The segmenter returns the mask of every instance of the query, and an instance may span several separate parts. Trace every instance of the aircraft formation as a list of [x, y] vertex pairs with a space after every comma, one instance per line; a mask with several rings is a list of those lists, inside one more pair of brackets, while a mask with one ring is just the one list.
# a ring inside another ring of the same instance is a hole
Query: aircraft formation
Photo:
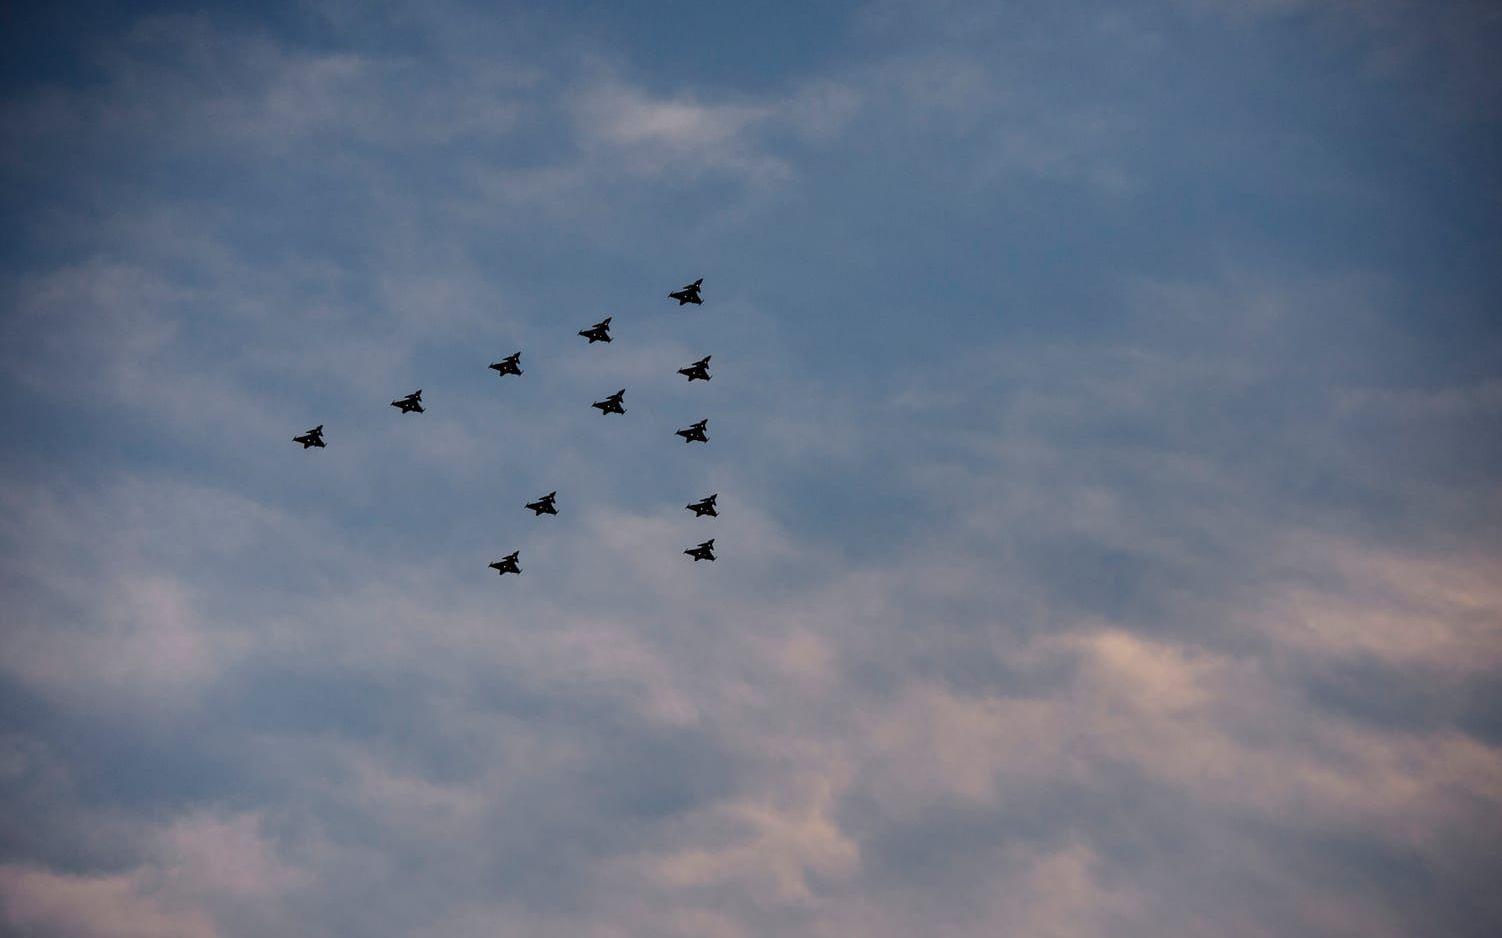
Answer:
[[[703, 277], [667, 295], [681, 306], [687, 304], [702, 305], [701, 289]], [[601, 321], [576, 333], [592, 345], [597, 342], [611, 343], [610, 331], [612, 318], [608, 316]], [[623, 388], [592, 405], [603, 415], [625, 415], [624, 398], [627, 390]], [[487, 366], [501, 377], [524, 375], [519, 363], [523, 352], [518, 351]], [[557, 515], [557, 492], [553, 491], [523, 506], [535, 516]], [[422, 389], [390, 402], [401, 414], [426, 413], [422, 401]], [[716, 492], [715, 493], [683, 506], [696, 517], [718, 517]], [[675, 432], [686, 443], [708, 443], [707, 420], [703, 419]], [[707, 369], [712, 356], [707, 356], [678, 370], [691, 383], [697, 380], [710, 381], [712, 376]], [[291, 439], [305, 450], [312, 447], [326, 448], [321, 424]], [[522, 573], [517, 550], [488, 565], [500, 575]], [[714, 538], [682, 551], [696, 563], [701, 560], [715, 561]]]

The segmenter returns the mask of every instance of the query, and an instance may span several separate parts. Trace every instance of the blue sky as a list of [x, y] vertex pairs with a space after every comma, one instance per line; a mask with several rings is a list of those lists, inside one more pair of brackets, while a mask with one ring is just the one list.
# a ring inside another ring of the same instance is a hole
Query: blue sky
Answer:
[[[1502, 503], [1499, 164], [1502, 19], [1490, 3], [1329, 0], [997, 3], [882, 1], [815, 5], [77, 4], [7, 10], [2, 62], [1, 427], [0, 922], [38, 936], [900, 936], [1491, 935], [1502, 926], [1496, 845], [1502, 841]], [[702, 275], [706, 305], [680, 309], [663, 294]], [[587, 348], [574, 332], [608, 314], [617, 341]], [[628, 415], [603, 420], [587, 405], [624, 385]], [[401, 419], [386, 402], [421, 386], [429, 413]], [[689, 387], [673, 371], [707, 353], [716, 378]], [[687, 448], [671, 431], [707, 416], [713, 443]], [[485, 365], [519, 348], [526, 376], [499, 380]], [[535, 520], [521, 503], [556, 488], [561, 515]], [[715, 490], [723, 516], [696, 520], [680, 506]], [[499, 579], [484, 565], [518, 548], [526, 574]], [[330, 446], [304, 453], [289, 437], [321, 422]], [[721, 559], [693, 565], [679, 551], [710, 536]]]

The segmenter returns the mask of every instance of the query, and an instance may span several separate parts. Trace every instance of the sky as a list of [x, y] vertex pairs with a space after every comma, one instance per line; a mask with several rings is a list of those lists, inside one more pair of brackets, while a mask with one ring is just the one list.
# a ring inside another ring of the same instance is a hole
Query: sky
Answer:
[[[0, 791], [0, 932], [44, 938], [255, 938], [273, 936], [624, 938], [1494, 936], [1502, 927], [1502, 243], [1502, 9], [1483, 0], [1093, 0], [488, 4], [315, 0], [280, 4], [9, 4], [0, 18]], [[680, 308], [664, 294], [701, 276], [705, 304]], [[624, 386], [627, 414], [603, 419], [587, 405]], [[574, 333], [609, 314], [615, 341], [590, 347]], [[714, 380], [687, 385], [675, 370], [709, 353]], [[671, 431], [704, 417], [712, 442], [686, 447]], [[420, 387], [428, 412], [402, 417], [387, 402]], [[500, 378], [485, 366], [520, 348], [525, 376]], [[714, 491], [722, 516], [697, 520], [681, 506]], [[536, 519], [521, 505], [553, 489], [561, 514]], [[524, 574], [497, 578], [485, 565], [516, 549]], [[329, 446], [304, 452], [290, 437], [318, 423]], [[713, 536], [719, 559], [695, 564], [680, 551]]]

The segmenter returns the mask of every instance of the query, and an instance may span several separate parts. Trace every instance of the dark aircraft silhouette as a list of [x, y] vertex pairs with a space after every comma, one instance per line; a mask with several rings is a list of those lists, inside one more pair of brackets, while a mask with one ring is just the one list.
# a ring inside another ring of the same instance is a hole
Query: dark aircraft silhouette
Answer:
[[716, 505], [717, 497], [717, 493], [685, 506], [685, 510], [691, 510], [695, 513], [696, 517], [701, 517], [706, 515], [717, 518], [718, 514]]
[[424, 409], [421, 402], [421, 397], [422, 391], [420, 389], [399, 400], [392, 401], [391, 406], [396, 407], [404, 414], [412, 412], [423, 413]]
[[325, 443], [322, 436], [323, 430], [323, 425], [319, 425], [303, 434], [294, 437], [294, 442], [302, 444], [304, 449], [311, 447], [325, 448]]
[[712, 356], [705, 356], [704, 358], [683, 368], [679, 369], [677, 373], [686, 376], [689, 382], [696, 380], [711, 380], [712, 376], [708, 373], [708, 364]]
[[696, 563], [700, 560], [706, 560], [713, 561], [716, 559], [713, 553], [714, 538], [702, 543], [697, 547], [684, 550], [683, 553], [692, 557]]
[[708, 443], [707, 431], [707, 419], [693, 424], [689, 427], [675, 431], [677, 435], [683, 437], [686, 443], [697, 442]]
[[689, 303], [698, 305], [703, 303], [699, 293], [704, 278], [699, 279], [677, 291], [668, 294], [670, 298], [678, 300], [680, 306]]
[[612, 341], [609, 332], [610, 324], [612, 317], [606, 317], [604, 320], [585, 330], [580, 330], [577, 334], [586, 338], [590, 345], [599, 340], [608, 343]]
[[526, 504], [525, 507], [534, 511], [535, 516], [539, 516], [545, 513], [554, 515], [558, 514], [555, 504], [556, 491], [549, 493], [536, 501]]
[[497, 570], [498, 575], [503, 575], [509, 572], [510, 573], [520, 574], [521, 570], [518, 564], [519, 551], [510, 554], [498, 561], [487, 565], [491, 568]]
[[490, 364], [489, 368], [497, 371], [499, 376], [504, 376], [509, 374], [521, 376], [523, 373], [519, 366], [519, 361], [522, 353], [519, 351], [497, 362]]
[[626, 412], [622, 404], [625, 389], [622, 389], [602, 401], [595, 402], [590, 406], [600, 409], [603, 415], [607, 415], [612, 413], [623, 414]]

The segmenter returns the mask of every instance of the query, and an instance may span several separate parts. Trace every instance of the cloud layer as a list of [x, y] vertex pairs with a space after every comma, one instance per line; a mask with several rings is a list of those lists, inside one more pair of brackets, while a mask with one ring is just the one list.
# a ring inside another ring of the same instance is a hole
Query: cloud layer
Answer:
[[[187, 16], [141, 13], [73, 35], [37, 19], [31, 39], [73, 65], [17, 67], [0, 108], [9, 225], [0, 356], [8, 401], [0, 537], [4, 648], [0, 661], [0, 922], [35, 936], [841, 936], [1488, 935], [1502, 924], [1494, 889], [1502, 831], [1502, 570], [1496, 244], [1485, 164], [1497, 75], [1473, 47], [1500, 27], [1485, 6], [1455, 2], [1421, 24], [1399, 3], [879, 4], [630, 23], [593, 13], [296, 4], [254, 23], [228, 9]], [[679, 311], [662, 294], [702, 274], [706, 306]], [[625, 384], [629, 415], [602, 421], [586, 404]], [[614, 314], [616, 343], [584, 348], [573, 331]], [[385, 401], [420, 386], [430, 413], [398, 420]], [[713, 353], [715, 381], [686, 387], [673, 370]], [[497, 380], [484, 365], [520, 347], [527, 376]], [[684, 448], [671, 430], [706, 416], [713, 444]], [[525, 576], [497, 580], [484, 564], [520, 547]], [[562, 515], [533, 520], [521, 503], [556, 488]], [[680, 506], [718, 491], [722, 518], [694, 520]], [[319, 422], [330, 448], [303, 453], [289, 436]], [[680, 550], [713, 535], [720, 560], [689, 565]]]

